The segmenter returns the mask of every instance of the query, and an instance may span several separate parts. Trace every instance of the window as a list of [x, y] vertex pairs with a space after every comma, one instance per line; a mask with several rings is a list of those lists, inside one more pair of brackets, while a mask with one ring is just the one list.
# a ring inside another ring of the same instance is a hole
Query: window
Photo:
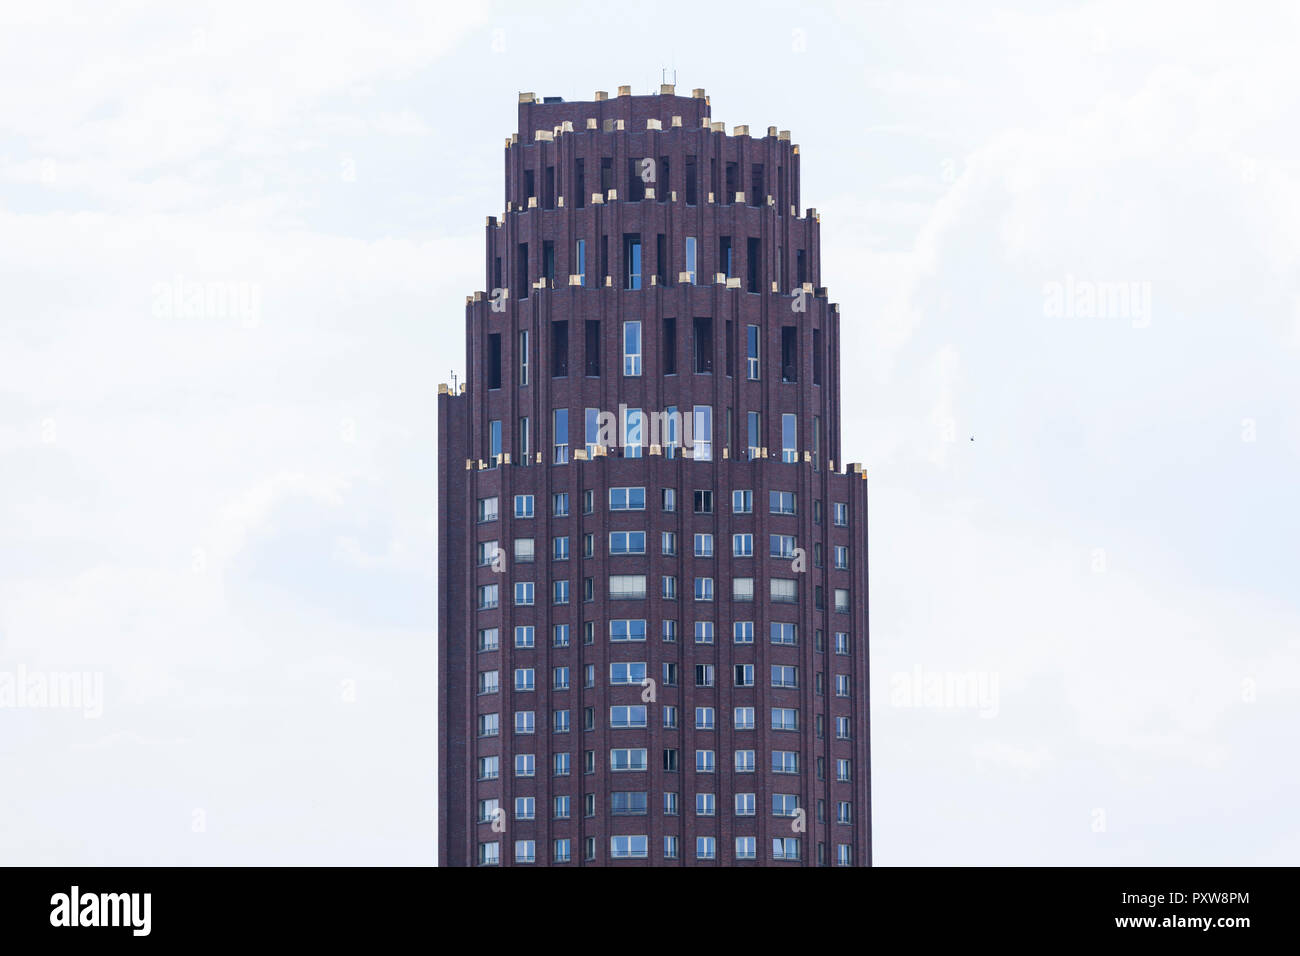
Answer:
[[535, 686], [535, 672], [533, 668], [517, 668], [514, 672], [514, 688], [516, 692], [526, 692], [533, 691]]
[[[778, 817], [796, 817], [799, 810], [799, 795], [774, 793], [772, 797], [772, 815]], [[775, 753], [774, 755], [774, 767], [775, 765]]]
[[835, 611], [841, 613], [851, 613], [850, 593], [848, 589], [837, 588], [834, 592], [835, 604]]
[[752, 602], [754, 599], [754, 577], [737, 577], [733, 579], [733, 602]]
[[736, 687], [753, 687], [755, 681], [753, 664], [738, 664], [734, 666], [734, 682]]
[[616, 748], [610, 750], [610, 770], [616, 772], [643, 771], [647, 769], [647, 752], [645, 748]]
[[553, 592], [552, 603], [555, 605], [566, 605], [570, 603], [570, 588], [568, 580], [557, 580], [553, 582]]
[[688, 236], [685, 240], [685, 270], [689, 275], [689, 281], [691, 285], [697, 285], [697, 241], [695, 237]]
[[695, 624], [695, 643], [698, 644], [710, 645], [714, 643], [714, 622], [710, 621], [697, 621]]
[[609, 507], [611, 511], [630, 510], [645, 510], [645, 487], [614, 487], [609, 489]]
[[771, 686], [775, 688], [797, 688], [798, 684], [797, 675], [797, 667], [788, 665], [771, 665]]
[[478, 736], [483, 737], [493, 737], [499, 735], [499, 714], [495, 713], [483, 714], [478, 716]]
[[[746, 243], [746, 291], [750, 293], [759, 293], [761, 289], [762, 259], [761, 254], [761, 240], [756, 237], [748, 237]], [[751, 205], [755, 204], [751, 196]]]
[[644, 554], [646, 550], [646, 533], [642, 531], [626, 531], [624, 532], [611, 532], [609, 538], [609, 554]]
[[[562, 710], [556, 710], [552, 712], [553, 721], [553, 725], [552, 729], [553, 733], [568, 733], [570, 730], [570, 711], [566, 709]], [[559, 755], [554, 755], [558, 760]]]
[[516, 519], [530, 518], [534, 518], [534, 496], [530, 494], [514, 496], [514, 515]]
[[588, 458], [594, 456], [596, 448], [602, 444], [600, 437], [599, 420], [599, 410], [595, 408], [585, 408], [584, 420], [585, 445]]
[[746, 376], [748, 380], [760, 380], [760, 327], [756, 325], [747, 325], [746, 330]]
[[601, 373], [600, 350], [601, 345], [600, 336], [600, 320], [585, 320], [584, 331], [585, 339], [584, 344], [585, 366], [585, 375], [589, 377], [599, 377]]
[[715, 686], [715, 669], [714, 665], [708, 664], [695, 665], [695, 687], [711, 687]]
[[833, 521], [834, 525], [843, 527], [848, 525], [848, 508], [847, 503], [835, 502], [833, 505]]
[[845, 758], [841, 758], [836, 760], [837, 769], [836, 782], [851, 782], [852, 778], [851, 769], [851, 760]]
[[694, 556], [704, 558], [713, 557], [713, 535], [709, 533], [697, 533], [694, 537]]
[[834, 567], [838, 570], [847, 570], [849, 567], [849, 550], [847, 546], [836, 545], [833, 550], [834, 558]]
[[497, 693], [499, 690], [499, 672], [495, 670], [483, 671], [478, 673], [478, 692], [480, 695]]
[[773, 750], [771, 754], [771, 769], [772, 773], [793, 774], [798, 773], [798, 751], [787, 751]]
[[792, 383], [798, 381], [797, 327], [793, 326], [781, 326], [781, 370], [783, 383]]
[[594, 512], [594, 491], [589, 489], [583, 491], [583, 514], [590, 514]]
[[644, 642], [646, 638], [646, 621], [642, 619], [621, 619], [610, 621], [610, 641], [615, 642]]
[[664, 662], [663, 667], [663, 684], [667, 687], [677, 686], [678, 682], [678, 665], [673, 662]]
[[847, 740], [851, 739], [851, 718], [844, 716], [837, 716], [835, 719], [835, 738], [841, 740]]
[[489, 522], [498, 520], [498, 499], [495, 495], [491, 497], [477, 499], [477, 519], [480, 523], [485, 522]]
[[479, 865], [486, 866], [500, 865], [500, 843], [495, 841], [492, 842], [482, 842], [478, 844], [478, 859]]
[[514, 559], [516, 563], [531, 563], [535, 561], [535, 538], [516, 538], [514, 541]]
[[663, 811], [666, 816], [675, 816], [679, 815], [679, 795], [675, 792], [665, 791], [663, 795]]
[[793, 646], [797, 644], [797, 624], [793, 623], [773, 621], [770, 625], [770, 640], [771, 644]]
[[711, 750], [696, 749], [696, 764], [695, 768], [697, 773], [713, 773], [716, 769], [716, 765], [715, 752]]
[[670, 748], [663, 751], [663, 769], [667, 772], [677, 772], [679, 768], [678, 750]]
[[570, 557], [569, 546], [569, 538], [566, 534], [565, 536], [554, 536], [553, 543], [552, 556], [553, 560], [566, 560]]
[[779, 860], [799, 860], [799, 839], [795, 837], [776, 837], [772, 839], [773, 847], [773, 858]]
[[611, 805], [611, 814], [617, 816], [647, 815], [648, 793], [644, 791], [614, 791], [610, 793]]
[[[623, 238], [623, 263], [624, 281], [623, 288], [627, 290], [641, 290], [642, 258], [642, 244], [639, 234], [626, 234]], [[633, 177], [632, 183], [641, 183], [639, 177]]]
[[570, 687], [570, 679], [571, 669], [567, 666], [555, 666], [553, 669], [553, 676], [552, 687], [556, 690], [568, 690]]
[[478, 609], [483, 610], [492, 609], [498, 607], [498, 585], [494, 584], [478, 586]]
[[716, 795], [711, 793], [696, 793], [696, 816], [716, 816]]
[[795, 414], [786, 413], [782, 415], [782, 462], [787, 463], [797, 463], [798, 459], [797, 440], [797, 418]]
[[775, 514], [796, 515], [796, 507], [795, 496], [793, 492], [769, 491], [769, 512]]
[[696, 490], [694, 493], [694, 512], [697, 514], [713, 514], [713, 492], [710, 490]]
[[734, 752], [734, 765], [736, 773], [752, 773], [756, 772], [756, 759], [754, 750], [739, 750]]
[[706, 405], [695, 405], [693, 412], [693, 448], [692, 457], [696, 460], [712, 460], [712, 406]]
[[535, 602], [535, 586], [534, 582], [516, 582], [514, 586], [514, 602], [515, 606], [532, 606]]
[[691, 205], [696, 205], [698, 192], [697, 160], [695, 156], [687, 155], [685, 159], [685, 184], [686, 204]]
[[627, 409], [624, 421], [623, 450], [622, 455], [627, 458], [641, 458], [644, 442], [644, 415], [642, 409], [635, 409]]
[[718, 264], [717, 271], [724, 274], [728, 279], [733, 276], [732, 236], [724, 235], [719, 237], [718, 246]]
[[478, 635], [478, 652], [484, 652], [495, 651], [499, 649], [499, 629], [494, 627], [479, 630]]
[[851, 679], [850, 675], [844, 674], [837, 674], [835, 677], [835, 697], [846, 698], [851, 697]]
[[642, 599], [646, 597], [646, 575], [609, 575], [609, 597], [616, 600], [631, 599]]
[[836, 866], [851, 866], [853, 858], [852, 855], [852, 846], [849, 844], [837, 844]]
[[676, 600], [678, 595], [677, 592], [677, 579], [675, 575], [664, 575], [662, 578], [662, 598], [670, 600]]
[[[553, 464], [565, 464], [569, 461], [568, 448], [568, 408], [562, 408], [553, 410]], [[565, 495], [567, 513], [567, 495]]]
[[773, 707], [771, 711], [771, 729], [775, 731], [797, 731], [798, 725], [797, 709], [791, 708], [779, 708]]
[[716, 710], [712, 707], [697, 707], [695, 710], [695, 728], [698, 730], [712, 730], [716, 729]]
[[761, 456], [763, 441], [761, 422], [761, 413], [756, 411], [747, 411], [746, 415], [747, 429], [747, 456], [749, 460], [755, 460]]
[[668, 556], [677, 554], [677, 534], [674, 532], [661, 532], [661, 554]]
[[711, 374], [713, 359], [712, 330], [712, 319], [708, 317], [695, 317], [693, 325], [694, 331], [694, 365], [696, 374]]
[[753, 793], [735, 793], [735, 814], [738, 816], [752, 816], [756, 815], [756, 795]]
[[536, 767], [534, 754], [517, 754], [515, 757], [515, 777], [531, 777], [535, 776]]
[[770, 600], [774, 603], [798, 603], [798, 581], [791, 579], [771, 578], [770, 583]]
[[648, 854], [648, 835], [616, 835], [611, 837], [611, 858], [618, 859], [647, 858]]
[[754, 640], [754, 626], [752, 621], [735, 621], [733, 624], [733, 642], [736, 644], [753, 644]]
[[478, 780], [495, 780], [499, 778], [499, 762], [500, 758], [497, 756], [491, 756], [487, 757], [480, 757], [478, 761]]
[[665, 642], [675, 643], [678, 639], [677, 621], [666, 619], [662, 621], [662, 640]]
[[529, 334], [527, 330], [519, 331], [518, 339], [519, 347], [519, 368], [520, 386], [527, 386], [529, 383]]
[[499, 333], [489, 333], [485, 354], [487, 389], [492, 390], [501, 388], [501, 338]]
[[647, 727], [647, 709], [645, 705], [636, 705], [634, 706], [614, 706], [610, 708], [610, 726], [615, 729], [642, 728]]
[[647, 675], [647, 666], [645, 662], [611, 662], [610, 667], [610, 684], [616, 686], [641, 686]]
[[711, 577], [696, 577], [694, 580], [694, 597], [696, 601], [714, 601], [714, 579]]
[[696, 858], [700, 860], [711, 860], [716, 858], [716, 838], [711, 836], [700, 836], [696, 838]]
[[834, 646], [836, 655], [846, 656], [851, 653], [851, 641], [847, 632], [836, 632], [834, 635]]
[[630, 320], [623, 323], [623, 375], [628, 376], [640, 376], [642, 372], [642, 350], [641, 321]]
[[552, 495], [552, 507], [553, 515], [557, 517], [564, 517], [569, 515], [569, 495], [566, 493], [556, 493]]
[[733, 557], [753, 557], [753, 535], [748, 533], [733, 535]]
[[514, 630], [514, 647], [521, 648], [527, 649], [535, 647], [535, 627], [531, 625], [517, 625]]
[[494, 798], [479, 800], [478, 805], [478, 823], [490, 823], [498, 816], [499, 806], [499, 800]]
[[592, 558], [594, 555], [594, 534], [590, 533], [585, 533], [583, 537], [583, 558]]
[[733, 713], [734, 729], [738, 731], [747, 730], [754, 730], [756, 726], [755, 707], [735, 707]]
[[491, 420], [489, 424], [489, 467], [495, 468], [500, 464], [502, 451], [502, 433], [500, 420]]
[[793, 535], [771, 534], [769, 538], [769, 557], [789, 559], [794, 558], [795, 546], [795, 539]]
[[477, 566], [485, 566], [493, 563], [496, 559], [499, 548], [496, 540], [477, 542], [476, 550]]
[[568, 838], [560, 838], [553, 841], [553, 846], [552, 863], [566, 863], [571, 862], [571, 840]]
[[665, 488], [661, 490], [661, 503], [663, 512], [672, 512], [676, 511], [676, 490], [671, 488]]
[[732, 512], [735, 514], [745, 514], [752, 513], [753, 507], [751, 490], [736, 490], [732, 492]]
[[[586, 267], [586, 241], [582, 239], [578, 239], [575, 244], [573, 274], [578, 276], [581, 285], [585, 285]], [[580, 204], [583, 197], [579, 196]]]

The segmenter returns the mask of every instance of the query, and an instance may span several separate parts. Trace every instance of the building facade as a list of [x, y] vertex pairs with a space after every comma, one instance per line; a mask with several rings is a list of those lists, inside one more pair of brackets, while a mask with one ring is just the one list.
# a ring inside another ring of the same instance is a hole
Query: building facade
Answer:
[[703, 89], [684, 97], [665, 85], [657, 95], [599, 94], [589, 103], [520, 95], [517, 132], [505, 142], [504, 215], [487, 218], [483, 290], [466, 298], [466, 381], [439, 393], [439, 865], [871, 865], [866, 473], [844, 462], [840, 439], [839, 313], [821, 283], [819, 221], [815, 209], [800, 210], [799, 147], [774, 127], [759, 135], [714, 121]]

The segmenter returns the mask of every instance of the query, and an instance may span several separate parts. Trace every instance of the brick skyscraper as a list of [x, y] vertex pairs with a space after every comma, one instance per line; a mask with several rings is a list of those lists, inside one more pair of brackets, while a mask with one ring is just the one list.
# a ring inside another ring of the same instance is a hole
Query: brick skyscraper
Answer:
[[839, 313], [821, 286], [819, 222], [815, 209], [800, 212], [799, 148], [773, 127], [763, 137], [713, 121], [703, 89], [686, 98], [664, 85], [658, 95], [598, 94], [590, 103], [520, 95], [517, 132], [505, 145], [505, 214], [486, 220], [485, 290], [466, 299], [466, 383], [439, 394], [439, 861], [441, 865], [870, 865], [868, 668], [867, 483], [861, 465], [844, 466], [840, 438]]

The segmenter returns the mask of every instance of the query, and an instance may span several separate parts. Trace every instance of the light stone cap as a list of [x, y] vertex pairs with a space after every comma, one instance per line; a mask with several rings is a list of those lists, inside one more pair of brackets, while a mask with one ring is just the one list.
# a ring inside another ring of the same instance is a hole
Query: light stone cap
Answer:
[[773, 126], [769, 126], [767, 129], [767, 137], [773, 137], [777, 136], [777, 127]]
[[701, 127], [708, 130], [711, 126], [711, 118], [707, 116], [701, 118]]
[[520, 92], [518, 96], [518, 103], [531, 103], [535, 102], [535, 92]]
[[702, 88], [695, 88], [692, 92], [692, 98], [705, 98], [705, 90]]
[[687, 271], [680, 271], [678, 274], [678, 284], [690, 284], [690, 273]]
[[725, 133], [725, 122], [712, 122], [710, 126], [711, 131], [716, 132]]
[[608, 91], [599, 90], [594, 93], [594, 101], [604, 101], [608, 99]]
[[791, 134], [789, 130], [782, 130], [777, 134], [778, 140], [785, 141], [789, 141], [791, 137]]
[[597, 119], [593, 117], [588, 117], [586, 123], [586, 128], [590, 130], [594, 130], [598, 128], [598, 123]]
[[570, 274], [568, 282], [569, 286], [581, 286], [582, 282], [582, 276], [577, 274]]
[[534, 142], [543, 141], [554, 141], [554, 132], [551, 130], [536, 130]]
[[587, 454], [585, 449], [576, 449], [573, 454], [574, 461], [583, 461], [587, 460]]
[[679, 115], [675, 115], [671, 117], [671, 127], [676, 128], [682, 127], [682, 117]]
[[618, 192], [616, 188], [611, 188], [608, 192], [607, 197], [609, 201], [617, 201], [618, 197]]
[[627, 96], [631, 96], [631, 89], [632, 89], [630, 85], [620, 85], [618, 88], [618, 94], [620, 97]]
[[733, 136], [749, 136], [749, 125], [739, 125], [733, 128]]
[[612, 276], [606, 275], [604, 278], [604, 283], [605, 287], [612, 287]]
[[538, 207], [537, 197], [535, 196], [528, 197], [527, 208], [532, 209]]
[[603, 194], [598, 192], [592, 193], [591, 200], [592, 204], [602, 204], [604, 200]]
[[449, 393], [449, 386], [445, 383], [440, 383], [438, 387], [438, 394], [440, 395]]
[[726, 287], [729, 289], [739, 289], [741, 285], [739, 277], [727, 278]]
[[675, 95], [675, 84], [660, 84], [660, 95]]
[[745, 204], [745, 194], [742, 190], [735, 193], [735, 197], [734, 202], [737, 204]]
[[727, 280], [727, 276], [723, 273], [715, 273], [715, 284], [725, 284]]
[[648, 118], [646, 121], [646, 126], [647, 130], [662, 130], [662, 124], [661, 120], [654, 118]]
[[646, 199], [650, 200], [654, 200], [656, 197], [655, 188], [652, 186], [647, 186], [645, 191]]

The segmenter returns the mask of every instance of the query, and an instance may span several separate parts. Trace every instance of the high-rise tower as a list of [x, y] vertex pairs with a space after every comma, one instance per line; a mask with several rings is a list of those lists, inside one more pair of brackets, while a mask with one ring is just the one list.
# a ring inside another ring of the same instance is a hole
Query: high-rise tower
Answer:
[[843, 461], [840, 431], [839, 314], [821, 284], [819, 220], [813, 208], [800, 213], [799, 148], [773, 126], [762, 136], [714, 121], [703, 89], [686, 98], [664, 85], [658, 95], [598, 94], [590, 103], [520, 94], [517, 132], [505, 143], [505, 213], [486, 220], [485, 290], [466, 298], [466, 382], [439, 394], [439, 860], [441, 865], [870, 865], [867, 474]]

